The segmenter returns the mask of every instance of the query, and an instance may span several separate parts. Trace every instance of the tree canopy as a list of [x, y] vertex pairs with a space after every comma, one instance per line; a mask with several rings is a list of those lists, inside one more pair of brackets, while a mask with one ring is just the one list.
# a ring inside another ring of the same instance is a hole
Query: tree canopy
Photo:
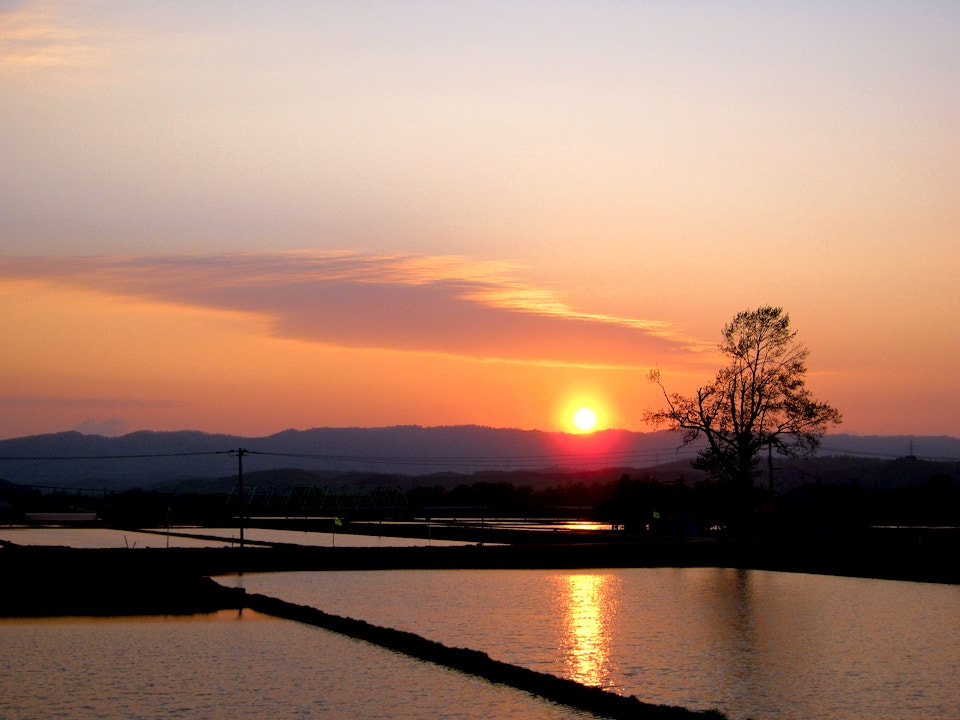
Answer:
[[667, 392], [662, 383], [659, 370], [652, 370], [648, 378], [662, 389], [666, 408], [645, 412], [645, 420], [655, 425], [664, 425], [681, 433], [685, 445], [704, 436], [708, 444], [694, 462], [695, 466], [740, 488], [752, 487], [759, 451], [766, 446], [787, 456], [795, 457], [812, 454], [828, 428], [841, 422], [841, 414], [827, 403], [815, 401], [805, 384], [807, 349], [796, 340], [797, 332], [790, 327], [789, 315], [779, 307], [765, 306], [752, 311], [739, 312], [723, 330], [719, 351], [730, 363], [718, 371], [713, 382], [700, 388], [690, 397]]

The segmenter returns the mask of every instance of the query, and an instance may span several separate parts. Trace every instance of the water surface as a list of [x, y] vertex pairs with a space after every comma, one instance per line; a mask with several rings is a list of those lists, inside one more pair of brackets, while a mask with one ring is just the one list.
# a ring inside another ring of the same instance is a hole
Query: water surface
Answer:
[[411, 631], [446, 644], [483, 650], [495, 658], [655, 702], [701, 709], [718, 708], [734, 718], [857, 718], [920, 719], [957, 717], [960, 695], [960, 586], [712, 568], [646, 568], [588, 572], [532, 570], [463, 570], [278, 573], [222, 578], [222, 582], [381, 625]]
[[388, 718], [400, 720], [489, 720], [495, 718], [554, 720], [593, 717], [513, 690], [315, 628], [248, 612], [230, 612], [188, 617], [0, 619], [0, 717], [20, 720], [154, 718], [197, 718], [241, 720], [312, 718]]
[[0, 541], [27, 546], [58, 546], [84, 549], [129, 548], [166, 548], [223, 547], [231, 542], [220, 538], [201, 539], [179, 536], [173, 532], [169, 535], [100, 528], [68, 527], [34, 527], [0, 528]]
[[[24, 527], [0, 528], [0, 540], [20, 545], [45, 546], [63, 546], [81, 549], [114, 548], [145, 548], [234, 547], [239, 545], [239, 532], [237, 528], [174, 527], [168, 532], [163, 528], [151, 529], [147, 532], [101, 528], [66, 527]], [[289, 544], [314, 547], [412, 547], [465, 545], [470, 543], [422, 538], [409, 538], [358, 534], [247, 528], [244, 532], [245, 542], [260, 544]]]

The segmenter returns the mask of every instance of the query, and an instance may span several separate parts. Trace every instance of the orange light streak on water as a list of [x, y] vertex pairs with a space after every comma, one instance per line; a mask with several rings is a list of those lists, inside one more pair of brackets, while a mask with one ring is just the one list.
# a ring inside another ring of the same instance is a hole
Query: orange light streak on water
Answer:
[[602, 686], [609, 684], [610, 672], [609, 664], [610, 650], [608, 624], [616, 605], [616, 594], [611, 592], [611, 576], [594, 574], [558, 576], [565, 605], [563, 609], [563, 630], [559, 639], [561, 652], [568, 670], [568, 677], [585, 685]]

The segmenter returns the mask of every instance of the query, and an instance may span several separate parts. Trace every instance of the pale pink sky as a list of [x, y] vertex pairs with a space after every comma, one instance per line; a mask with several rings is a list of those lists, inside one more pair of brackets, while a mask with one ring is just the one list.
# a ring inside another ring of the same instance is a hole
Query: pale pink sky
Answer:
[[185, 429], [264, 434], [290, 427], [469, 424], [564, 430], [579, 401], [597, 406], [601, 425], [642, 430], [639, 418], [658, 398], [644, 376], [655, 365], [670, 388], [686, 392], [711, 379], [720, 329], [736, 312], [766, 304], [785, 306], [809, 351], [809, 387], [844, 412], [846, 433], [960, 434], [960, 252], [960, 7], [955, 3], [729, 3], [719, 6], [689, 3], [131, 3], [13, 2], [0, 7], [0, 438], [68, 429]]

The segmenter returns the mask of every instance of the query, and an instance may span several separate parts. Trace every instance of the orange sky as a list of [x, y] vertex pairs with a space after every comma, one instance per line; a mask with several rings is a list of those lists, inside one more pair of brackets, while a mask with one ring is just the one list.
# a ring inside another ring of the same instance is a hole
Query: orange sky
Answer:
[[720, 329], [738, 311], [768, 304], [785, 306], [809, 350], [809, 387], [844, 413], [844, 432], [960, 435], [960, 299], [955, 285], [960, 272], [960, 8], [954, 3], [852, 3], [837, 8], [736, 2], [724, 5], [468, 2], [455, 4], [260, 3], [49, 2], [9, 3], [0, 8], [0, 336], [0, 438], [63, 430], [193, 429], [259, 435], [290, 427], [472, 424], [564, 430], [580, 402], [596, 406], [600, 426], [644, 430], [639, 419], [658, 399], [645, 373], [658, 366], [668, 388], [688, 392], [713, 377]]
[[[42, 426], [50, 417], [84, 419], [139, 418], [137, 427], [168, 429], [188, 427], [253, 434], [294, 427], [400, 424], [474, 424], [527, 428], [566, 429], [578, 404], [594, 405], [602, 427], [639, 427], [639, 415], [652, 394], [635, 354], [705, 364], [698, 356], [713, 352], [663, 327], [599, 316], [585, 318], [559, 303], [548, 303], [529, 287], [504, 308], [501, 293], [515, 295], [519, 289], [511, 282], [429, 276], [379, 273], [398, 258], [350, 258], [346, 265], [364, 265], [360, 279], [330, 279], [344, 273], [341, 260], [298, 253], [289, 255], [133, 260], [114, 258], [0, 260], [0, 275], [23, 277], [0, 284], [6, 315], [3, 342], [17, 350], [4, 360], [9, 387], [29, 390], [4, 397], [14, 416]], [[457, 271], [474, 269], [453, 261]], [[335, 281], [336, 291], [328, 294], [325, 286]]]

